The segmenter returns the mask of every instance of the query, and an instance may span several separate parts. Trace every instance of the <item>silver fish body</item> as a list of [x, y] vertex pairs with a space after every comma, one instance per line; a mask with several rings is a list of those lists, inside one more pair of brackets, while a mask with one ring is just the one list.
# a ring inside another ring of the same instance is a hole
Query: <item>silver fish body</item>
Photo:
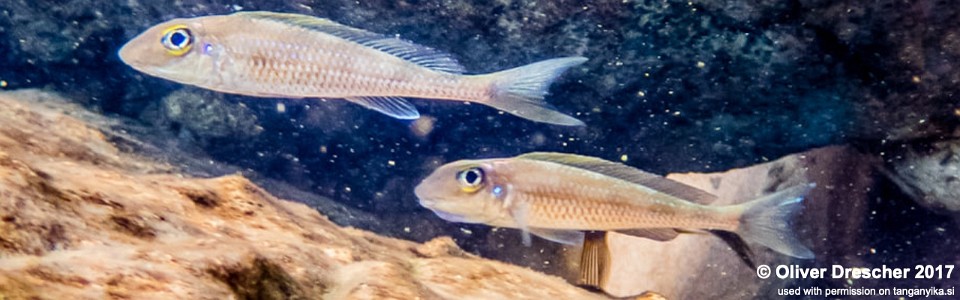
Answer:
[[464, 69], [450, 55], [396, 38], [353, 28], [324, 19], [300, 15], [264, 12], [241, 12], [236, 14], [171, 20], [154, 26], [127, 43], [119, 52], [121, 59], [136, 70], [158, 77], [221, 92], [262, 97], [309, 98], [342, 98], [397, 118], [412, 119], [419, 117], [419, 112], [403, 98], [418, 98], [475, 102], [495, 107], [516, 115], [537, 121], [563, 125], [583, 125], [580, 121], [556, 111], [543, 100], [549, 86], [564, 70], [584, 62], [582, 57], [558, 58], [496, 73], [479, 75], [462, 75]]
[[[799, 242], [785, 222], [798, 208], [804, 196], [813, 185], [799, 185], [740, 205], [720, 206], [705, 205], [715, 199], [713, 195], [668, 179], [620, 164], [590, 157], [556, 153], [531, 153], [511, 158], [457, 161], [440, 167], [415, 188], [415, 192], [422, 205], [450, 221], [478, 223], [501, 227], [515, 228], [555, 241], [573, 244], [582, 242], [582, 231], [614, 231], [666, 240], [680, 232], [710, 231], [735, 233], [747, 240], [761, 244], [788, 255], [804, 258], [813, 258], [813, 253]], [[720, 233], [721, 238], [731, 237]]]

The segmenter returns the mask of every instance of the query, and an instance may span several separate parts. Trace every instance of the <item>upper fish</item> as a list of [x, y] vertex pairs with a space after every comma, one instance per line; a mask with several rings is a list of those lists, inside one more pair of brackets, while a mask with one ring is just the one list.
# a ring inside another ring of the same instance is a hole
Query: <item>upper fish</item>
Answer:
[[797, 239], [787, 221], [800, 208], [804, 195], [813, 188], [814, 184], [800, 184], [736, 205], [706, 205], [717, 198], [702, 190], [621, 164], [591, 157], [559, 153], [530, 153], [515, 157], [457, 161], [442, 166], [435, 170], [414, 189], [420, 204], [448, 221], [485, 224], [493, 226], [522, 229], [525, 243], [529, 243], [529, 233], [554, 241], [575, 245], [583, 242], [583, 231], [611, 231], [663, 240], [670, 239], [680, 233], [706, 232], [713, 233], [731, 245], [743, 257], [748, 254], [744, 240], [763, 245], [781, 253], [799, 258], [813, 258], [814, 254]]
[[264, 12], [239, 12], [234, 14], [170, 20], [151, 27], [124, 45], [118, 53], [122, 61], [138, 71], [164, 79], [226, 93], [263, 97], [302, 98], [341, 98], [399, 119], [415, 119], [419, 117], [417, 109], [404, 98], [418, 98], [479, 103], [534, 121], [560, 125], [579, 126], [585, 123], [559, 111], [543, 100], [550, 85], [565, 70], [587, 61], [582, 56], [551, 59], [495, 73], [476, 75], [463, 75], [465, 69], [450, 55], [397, 38], [350, 27], [325, 19], [295, 14]]

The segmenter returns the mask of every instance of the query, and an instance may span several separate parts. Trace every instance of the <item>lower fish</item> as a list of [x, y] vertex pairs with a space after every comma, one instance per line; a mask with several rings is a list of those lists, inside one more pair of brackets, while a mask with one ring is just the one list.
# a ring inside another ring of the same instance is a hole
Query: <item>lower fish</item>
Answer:
[[463, 75], [464, 69], [453, 57], [439, 51], [391, 36], [383, 35], [347, 26], [325, 19], [295, 14], [264, 12], [240, 12], [232, 14], [170, 20], [151, 27], [124, 45], [118, 53], [122, 61], [137, 70], [156, 77], [226, 93], [260, 97], [305, 98], [340, 98], [399, 119], [417, 119], [421, 114], [404, 98], [418, 98], [480, 103], [529, 120], [559, 125], [576, 126], [585, 125], [582, 121], [558, 111], [544, 100], [550, 85], [564, 71], [588, 60], [582, 57], [568, 57], [545, 60], [528, 65], [489, 74]]
[[414, 188], [420, 204], [436, 213], [439, 217], [452, 222], [475, 223], [523, 230], [523, 243], [530, 245], [530, 234], [553, 241], [577, 246], [584, 242], [584, 232], [611, 231], [661, 240], [669, 240], [681, 233], [709, 232], [716, 235], [732, 246], [748, 264], [752, 264], [744, 241], [755, 243], [796, 258], [811, 259], [815, 255], [799, 241], [788, 224], [788, 220], [801, 206], [803, 198], [815, 184], [796, 185], [742, 204], [719, 206], [705, 205], [717, 199], [714, 195], [669, 179], [621, 164], [591, 157], [559, 153], [529, 153], [517, 157], [458, 161], [441, 166]]

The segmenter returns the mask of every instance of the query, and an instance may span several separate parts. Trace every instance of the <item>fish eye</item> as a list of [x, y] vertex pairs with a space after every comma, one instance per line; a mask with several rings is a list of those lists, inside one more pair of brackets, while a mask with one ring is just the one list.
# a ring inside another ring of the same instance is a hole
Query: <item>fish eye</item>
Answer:
[[179, 56], [183, 55], [189, 51], [192, 45], [193, 40], [193, 36], [190, 30], [186, 26], [178, 25], [169, 28], [165, 30], [161, 39], [161, 43], [166, 49], [169, 54]]
[[464, 192], [474, 192], [480, 189], [483, 183], [484, 179], [484, 174], [483, 170], [477, 167], [466, 169], [457, 173], [457, 180], [461, 187]]

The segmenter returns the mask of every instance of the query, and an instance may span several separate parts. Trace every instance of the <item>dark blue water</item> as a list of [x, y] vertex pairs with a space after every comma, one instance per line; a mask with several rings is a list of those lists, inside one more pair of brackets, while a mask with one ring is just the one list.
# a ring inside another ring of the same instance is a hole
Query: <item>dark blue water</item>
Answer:
[[[496, 249], [483, 243], [491, 228], [446, 223], [418, 206], [412, 190], [418, 181], [440, 164], [458, 159], [511, 156], [533, 151], [568, 152], [616, 160], [625, 155], [627, 164], [656, 173], [681, 172], [713, 172], [742, 167], [826, 145], [846, 145], [865, 156], [876, 157], [880, 189], [871, 190], [876, 212], [858, 233], [890, 255], [874, 256], [876, 263], [958, 262], [955, 211], [915, 204], [915, 196], [886, 178], [908, 148], [928, 148], [937, 143], [957, 143], [960, 125], [960, 14], [954, 1], [548, 1], [196, 1], [48, 1], [0, 0], [0, 77], [2, 89], [43, 88], [58, 91], [103, 114], [133, 119], [171, 134], [183, 148], [333, 200], [377, 217], [377, 221], [355, 225], [398, 237], [422, 241], [441, 234], [453, 235], [465, 249], [493, 257]], [[231, 13], [238, 10], [265, 10], [309, 14], [378, 33], [399, 34], [406, 39], [451, 53], [472, 73], [487, 73], [555, 57], [582, 56], [591, 59], [581, 67], [569, 70], [554, 84], [547, 101], [588, 124], [574, 129], [531, 122], [483, 106], [413, 100], [422, 114], [436, 120], [428, 134], [415, 134], [411, 122], [396, 120], [342, 101], [259, 99], [201, 91], [136, 72], [118, 60], [116, 49], [139, 32], [169, 18]], [[929, 244], [945, 245], [946, 252], [929, 253]], [[172, 115], [171, 104], [185, 110]], [[854, 255], [858, 248], [835, 256]]]

